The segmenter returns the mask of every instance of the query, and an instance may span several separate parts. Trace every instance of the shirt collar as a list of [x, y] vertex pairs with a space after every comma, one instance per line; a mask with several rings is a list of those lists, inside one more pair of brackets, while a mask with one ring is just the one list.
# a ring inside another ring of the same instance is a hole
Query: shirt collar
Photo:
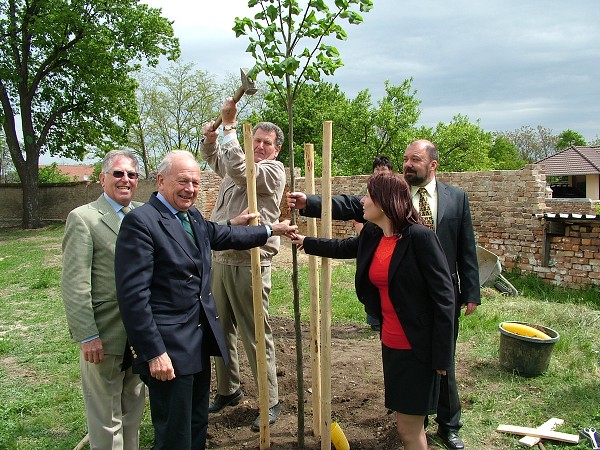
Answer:
[[173, 215], [177, 215], [177, 214], [179, 211], [177, 209], [173, 208], [171, 204], [170, 204], [160, 192], [158, 192], [156, 196], [169, 210]]
[[417, 192], [420, 187], [424, 187], [428, 193], [430, 197], [433, 197], [436, 189], [436, 178], [434, 177], [431, 181], [424, 186], [412, 186], [411, 184], [411, 193], [413, 197], [415, 196]]
[[[108, 203], [112, 206], [117, 213], [125, 206], [118, 203], [107, 195], [105, 191], [103, 194]], [[129, 205], [124, 205], [131, 207], [131, 202]]]

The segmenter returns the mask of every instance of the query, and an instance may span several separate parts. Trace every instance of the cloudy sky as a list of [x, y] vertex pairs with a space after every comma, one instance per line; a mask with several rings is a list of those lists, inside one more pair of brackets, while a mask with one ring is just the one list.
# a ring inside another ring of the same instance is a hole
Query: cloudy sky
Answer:
[[[513, 130], [525, 125], [548, 127], [557, 134], [566, 129], [578, 130], [588, 141], [600, 136], [600, 2], [596, 0], [561, 1], [557, 0], [437, 0], [374, 0], [374, 8], [364, 15], [364, 23], [356, 26], [342, 23], [349, 40], [330, 42], [340, 50], [345, 65], [327, 80], [338, 84], [348, 97], [353, 97], [361, 90], [368, 88], [374, 100], [382, 97], [386, 79], [396, 86], [411, 76], [422, 106], [421, 124], [429, 126], [450, 121], [455, 114], [467, 115], [473, 122], [478, 119], [485, 131]], [[253, 16], [246, 0], [220, 0], [209, 6], [207, 1], [173, 0], [145, 0], [150, 6], [162, 8], [163, 15], [174, 21], [174, 30], [180, 40], [183, 60], [196, 63], [198, 68], [218, 75], [238, 72], [240, 67], [254, 65], [251, 56], [245, 52], [248, 42], [246, 37], [235, 38], [232, 28], [235, 17]]]
[[[345, 65], [326, 81], [337, 83], [351, 99], [362, 89], [369, 89], [374, 101], [382, 98], [386, 79], [396, 86], [411, 76], [423, 111], [418, 125], [434, 126], [439, 122], [449, 122], [455, 114], [464, 114], [488, 131], [514, 130], [524, 126], [542, 125], [557, 134], [568, 128], [579, 132], [589, 141], [600, 136], [600, 0], [560, 0], [374, 0], [374, 8], [364, 15], [364, 23], [357, 25], [341, 24], [348, 34], [348, 40], [327, 42], [338, 48]], [[142, 0], [153, 7], [162, 8], [163, 15], [173, 21], [175, 33], [180, 40], [183, 61], [195, 63], [197, 69], [208, 71], [219, 78], [253, 65], [252, 57], [245, 51], [249, 40], [245, 37], [236, 38], [232, 29], [235, 17], [252, 17], [254, 13], [247, 6], [247, 0], [218, 0], [214, 2], [187, 0]]]

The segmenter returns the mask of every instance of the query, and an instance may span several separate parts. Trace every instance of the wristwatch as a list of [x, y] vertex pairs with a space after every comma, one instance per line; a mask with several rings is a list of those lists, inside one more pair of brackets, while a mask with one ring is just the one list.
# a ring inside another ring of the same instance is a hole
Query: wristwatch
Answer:
[[223, 130], [226, 131], [232, 130], [236, 130], [236, 125], [225, 125], [224, 127], [223, 125]]

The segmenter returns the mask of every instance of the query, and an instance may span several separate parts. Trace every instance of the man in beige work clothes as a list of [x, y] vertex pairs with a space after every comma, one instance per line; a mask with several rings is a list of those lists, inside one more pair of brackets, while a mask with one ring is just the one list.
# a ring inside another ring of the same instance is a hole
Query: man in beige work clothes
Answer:
[[[251, 256], [250, 251], [214, 251], [212, 285], [227, 342], [227, 348], [230, 361], [229, 366], [225, 366], [222, 358], [216, 357], [217, 394], [208, 411], [214, 413], [226, 407], [238, 404], [245, 394], [241, 391], [237, 347], [238, 332], [241, 338], [256, 382], [258, 382], [252, 286]], [[213, 123], [206, 124], [202, 130], [205, 136], [201, 150], [202, 157], [223, 180], [211, 219], [223, 222], [237, 216], [248, 207], [245, 154], [238, 141], [235, 128], [237, 111], [234, 100], [229, 97], [222, 107], [224, 138], [221, 144], [217, 143], [218, 132], [212, 131]], [[284, 166], [276, 158], [282, 146], [284, 137], [280, 127], [268, 122], [261, 122], [254, 127], [253, 139], [257, 194], [257, 203], [260, 223], [269, 225], [279, 222], [281, 201], [286, 181]], [[271, 259], [279, 250], [279, 237], [273, 236], [260, 249], [260, 260], [262, 279], [262, 292], [267, 359], [267, 372], [269, 391], [269, 423], [274, 424], [280, 413], [273, 334], [268, 320], [269, 295], [271, 288]], [[260, 420], [258, 416], [252, 426], [252, 431], [260, 431]]]

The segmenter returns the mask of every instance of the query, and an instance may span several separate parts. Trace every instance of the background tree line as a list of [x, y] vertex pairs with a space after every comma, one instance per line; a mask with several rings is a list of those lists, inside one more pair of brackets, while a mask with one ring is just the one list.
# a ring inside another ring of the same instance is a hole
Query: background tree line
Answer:
[[[304, 84], [300, 89], [293, 105], [294, 123], [294, 154], [296, 167], [304, 168], [304, 143], [314, 143], [317, 158], [316, 169], [320, 174], [320, 163], [323, 120], [333, 120], [333, 175], [353, 175], [370, 173], [372, 159], [379, 154], [389, 155], [396, 167], [401, 168], [404, 150], [410, 141], [421, 138], [432, 140], [440, 149], [440, 171], [512, 170], [548, 156], [572, 145], [588, 145], [581, 134], [571, 130], [555, 135], [552, 130], [539, 125], [535, 128], [527, 126], [511, 131], [486, 131], [475, 121], [464, 115], [458, 114], [448, 123], [440, 122], [434, 127], [417, 126], [421, 114], [419, 94], [412, 86], [412, 77], [397, 85], [386, 81], [384, 97], [374, 102], [368, 89], [361, 91], [353, 98], [347, 97], [337, 84], [325, 82]], [[187, 149], [199, 157], [202, 124], [218, 116], [222, 100], [236, 91], [240, 79], [232, 74], [221, 84], [207, 71], [197, 69], [194, 63], [174, 62], [163, 71], [153, 70], [140, 73], [137, 92], [138, 118], [131, 131], [129, 146], [138, 153], [148, 174], [155, 170], [157, 161], [170, 149]], [[239, 122], [272, 121], [286, 131], [288, 124], [287, 108], [278, 96], [268, 90], [268, 85], [258, 82], [258, 94], [243, 97], [239, 105]], [[288, 148], [286, 144], [278, 157], [287, 165], [290, 157]], [[600, 138], [596, 140], [589, 145], [598, 145]]]
[[[111, 148], [128, 146], [138, 152], [146, 175], [150, 175], [166, 151], [184, 148], [198, 155], [202, 124], [217, 116], [222, 100], [236, 90], [239, 78], [234, 74], [222, 81], [206, 71], [196, 69], [193, 63], [177, 62], [181, 51], [171, 23], [159, 10], [134, 0], [89, 0], [75, 3], [62, 0], [0, 0], [0, 182], [21, 182], [23, 191], [23, 227], [32, 229], [42, 225], [39, 215], [39, 183], [60, 179], [54, 168], [39, 171], [40, 154], [77, 159], [99, 159]], [[438, 144], [441, 154], [441, 170], [455, 171], [517, 168], [573, 144], [586, 144], [581, 134], [568, 129], [557, 136], [542, 126], [506, 132], [488, 132], [465, 116], [458, 114], [449, 122], [430, 127], [417, 126], [421, 112], [417, 91], [412, 88], [413, 79], [386, 81], [384, 98], [374, 102], [368, 90], [360, 91], [355, 98], [348, 98], [336, 84], [321, 82], [321, 74], [331, 75], [343, 64], [336, 48], [325, 42], [325, 38], [344, 40], [347, 36], [340, 22], [356, 25], [372, 7], [372, 0], [322, 1], [308, 3], [305, 15], [295, 0], [283, 0], [278, 7], [265, 0], [248, 0], [248, 6], [262, 6], [262, 12], [251, 18], [236, 19], [235, 37], [248, 36], [256, 70], [267, 78], [258, 95], [241, 99], [239, 121], [271, 120], [288, 131], [289, 141], [281, 156], [284, 163], [293, 162], [296, 167], [303, 167], [303, 143], [314, 143], [318, 159], [321, 153], [321, 129], [323, 120], [334, 121], [334, 175], [368, 174], [373, 156], [387, 153], [400, 168], [404, 149], [409, 141], [416, 138], [429, 138]], [[174, 61], [165, 70], [156, 70], [159, 60]], [[288, 36], [283, 47], [277, 33]]]
[[[374, 102], [367, 88], [350, 99], [335, 83], [323, 82], [302, 85], [294, 104], [294, 147], [296, 167], [304, 168], [304, 143], [314, 143], [316, 152], [316, 172], [320, 174], [322, 123], [326, 120], [333, 120], [333, 175], [354, 175], [370, 173], [372, 159], [379, 154], [389, 155], [396, 168], [401, 168], [404, 150], [411, 140], [423, 138], [434, 141], [440, 150], [440, 171], [514, 170], [573, 145], [600, 145], [600, 139], [587, 143], [581, 134], [572, 130], [566, 130], [555, 136], [550, 128], [525, 126], [511, 131], [487, 131], [467, 116], [458, 114], [448, 123], [440, 122], [434, 127], [417, 126], [421, 112], [417, 90], [412, 88], [412, 77], [397, 85], [386, 81], [384, 97]], [[195, 63], [177, 60], [162, 69], [147, 68], [136, 73], [135, 104], [138, 111], [129, 129], [125, 145], [135, 151], [141, 159], [144, 175], [150, 176], [165, 153], [173, 149], [187, 149], [200, 159], [201, 125], [217, 117], [223, 98], [234, 93], [239, 83], [239, 76], [230, 73], [221, 83], [212, 73], [197, 68]], [[287, 112], [279, 97], [268, 92], [268, 86], [259, 81], [257, 95], [243, 97], [239, 104], [239, 122], [272, 121], [285, 130], [288, 124]], [[0, 133], [0, 182], [18, 182], [19, 178], [12, 163], [5, 140]], [[40, 183], [70, 181], [58, 173], [56, 166], [40, 170]], [[97, 147], [85, 156], [100, 160], [106, 150]], [[287, 166], [289, 159], [289, 147], [284, 146], [279, 157]]]

